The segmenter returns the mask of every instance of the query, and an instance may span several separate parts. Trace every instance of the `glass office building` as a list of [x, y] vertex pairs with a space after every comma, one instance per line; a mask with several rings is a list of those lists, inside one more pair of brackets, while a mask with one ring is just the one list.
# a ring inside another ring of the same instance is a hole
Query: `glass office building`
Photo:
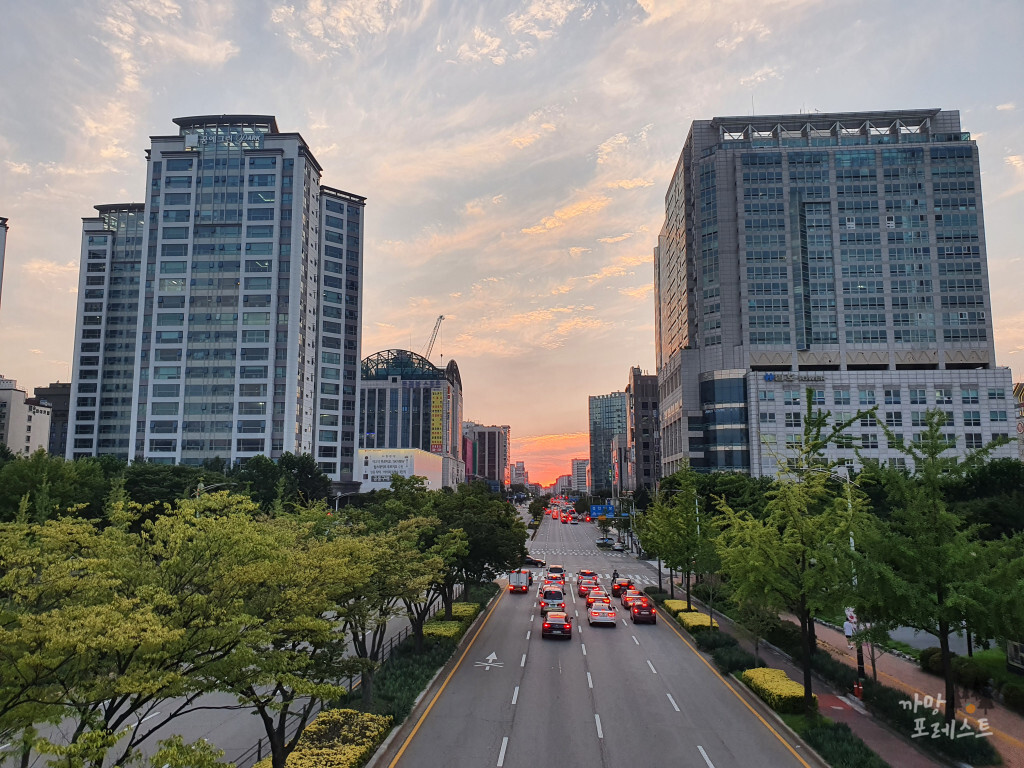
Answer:
[[621, 478], [614, 476], [617, 465], [615, 459], [619, 450], [619, 438], [625, 441], [628, 435], [627, 422], [627, 397], [624, 391], [588, 397], [589, 422], [590, 468], [591, 492], [596, 494], [604, 492], [610, 494], [613, 488], [621, 488]]
[[[693, 122], [666, 196], [666, 217], [655, 252], [656, 337], [664, 472], [671, 473], [687, 462], [698, 469], [773, 474], [799, 442], [807, 400], [841, 420], [877, 405], [877, 416], [859, 419], [848, 440], [828, 448], [831, 459], [854, 465], [854, 449], [878, 461], [903, 462], [903, 455], [887, 442], [882, 423], [907, 443], [919, 439], [927, 409], [945, 410], [947, 439], [961, 453], [1008, 434], [1013, 407], [1011, 371], [996, 364], [993, 342], [978, 149], [956, 111], [926, 110], [717, 118]], [[1016, 454], [1004, 445], [995, 456]]]
[[274, 116], [224, 115], [176, 118], [177, 134], [153, 137], [147, 156], [146, 203], [97, 206], [98, 215], [84, 220], [67, 457], [107, 454], [162, 463], [198, 464], [217, 457], [236, 464], [260, 453], [276, 459], [284, 452], [314, 454], [320, 466], [333, 480], [351, 480], [354, 456], [360, 341], [363, 197], [320, 184], [322, 168], [299, 133], [280, 133]]

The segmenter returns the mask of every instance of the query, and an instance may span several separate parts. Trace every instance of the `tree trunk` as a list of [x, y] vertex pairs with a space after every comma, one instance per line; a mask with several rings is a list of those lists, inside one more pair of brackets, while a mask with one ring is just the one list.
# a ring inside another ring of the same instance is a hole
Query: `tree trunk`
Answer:
[[691, 576], [692, 572], [689, 568], [686, 573], [686, 590], [687, 608], [687, 612], [692, 611], [691, 596]]
[[674, 587], [675, 586], [674, 579], [674, 572], [671, 567], [669, 570], [670, 594], [670, 598], [675, 600]]
[[812, 666], [811, 668], [813, 621], [810, 610], [801, 604], [799, 613], [801, 626], [803, 682], [804, 686], [804, 705], [805, 711], [809, 716], [815, 712], [812, 686]]
[[452, 610], [454, 585], [444, 585], [442, 592], [442, 601], [444, 608], [444, 619], [448, 621], [454, 620]]
[[[373, 699], [373, 680], [374, 672], [371, 670], [364, 670], [361, 674], [361, 690], [363, 703], [367, 705], [371, 704]], [[276, 764], [273, 768], [277, 768]]]
[[967, 646], [967, 654], [969, 658], [973, 658], [973, 650], [972, 637], [969, 622], [965, 622], [965, 630]]
[[946, 723], [951, 723], [955, 720], [956, 704], [956, 692], [949, 647], [949, 627], [946, 621], [938, 621], [938, 636], [940, 644], [943, 675], [945, 682], [945, 696], [946, 700], [944, 718]]
[[816, 623], [812, 614], [808, 612], [809, 621], [808, 622], [808, 632], [810, 640], [809, 653], [812, 657], [818, 650], [816, 632]]

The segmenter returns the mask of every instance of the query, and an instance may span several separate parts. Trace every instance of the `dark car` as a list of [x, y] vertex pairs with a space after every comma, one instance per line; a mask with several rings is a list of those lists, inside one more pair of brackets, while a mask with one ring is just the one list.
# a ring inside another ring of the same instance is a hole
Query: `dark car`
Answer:
[[595, 543], [597, 547], [602, 548], [610, 548], [614, 543], [612, 539], [608, 538], [600, 538], [602, 539], [597, 539]]
[[526, 556], [523, 560], [523, 565], [526, 566], [542, 567], [546, 567], [546, 561], [541, 559], [530, 556]]
[[628, 578], [618, 578], [613, 581], [611, 591], [612, 596], [619, 597], [624, 590], [631, 589], [635, 589], [635, 586], [632, 580]]
[[564, 637], [571, 640], [572, 632], [572, 620], [566, 613], [559, 611], [552, 611], [547, 614], [542, 625], [542, 638], [553, 637]]
[[653, 602], [650, 598], [646, 596], [633, 600], [629, 608], [633, 624], [644, 622], [645, 623], [656, 624], [657, 618], [657, 614]]

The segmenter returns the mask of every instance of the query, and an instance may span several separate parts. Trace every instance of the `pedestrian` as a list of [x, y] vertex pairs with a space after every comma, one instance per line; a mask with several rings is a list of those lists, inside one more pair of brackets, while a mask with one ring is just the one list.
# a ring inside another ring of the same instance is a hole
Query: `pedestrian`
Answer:
[[618, 579], [619, 575], [617, 570], [613, 570], [613, 572], [612, 577], [613, 581]]
[[848, 648], [853, 649], [853, 643], [854, 625], [848, 618], [844, 623], [843, 630], [847, 640]]

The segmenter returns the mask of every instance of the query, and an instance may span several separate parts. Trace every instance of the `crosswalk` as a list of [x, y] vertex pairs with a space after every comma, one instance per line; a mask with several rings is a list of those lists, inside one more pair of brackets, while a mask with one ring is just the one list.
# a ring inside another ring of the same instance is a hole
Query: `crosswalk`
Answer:
[[531, 548], [530, 553], [535, 555], [564, 556], [571, 556], [592, 558], [593, 557], [602, 557], [624, 559], [627, 557], [627, 553], [622, 552], [600, 551], [596, 552], [592, 549], [541, 548]]
[[[630, 578], [635, 584], [642, 585], [654, 585], [658, 583], [657, 577], [647, 573], [627, 573], [623, 572], [618, 574], [618, 578]], [[612, 579], [612, 572], [602, 573], [594, 571], [600, 583], [601, 582], [606, 582], [610, 583]], [[575, 586], [575, 579], [573, 574], [569, 575], [573, 577], [568, 581]]]

